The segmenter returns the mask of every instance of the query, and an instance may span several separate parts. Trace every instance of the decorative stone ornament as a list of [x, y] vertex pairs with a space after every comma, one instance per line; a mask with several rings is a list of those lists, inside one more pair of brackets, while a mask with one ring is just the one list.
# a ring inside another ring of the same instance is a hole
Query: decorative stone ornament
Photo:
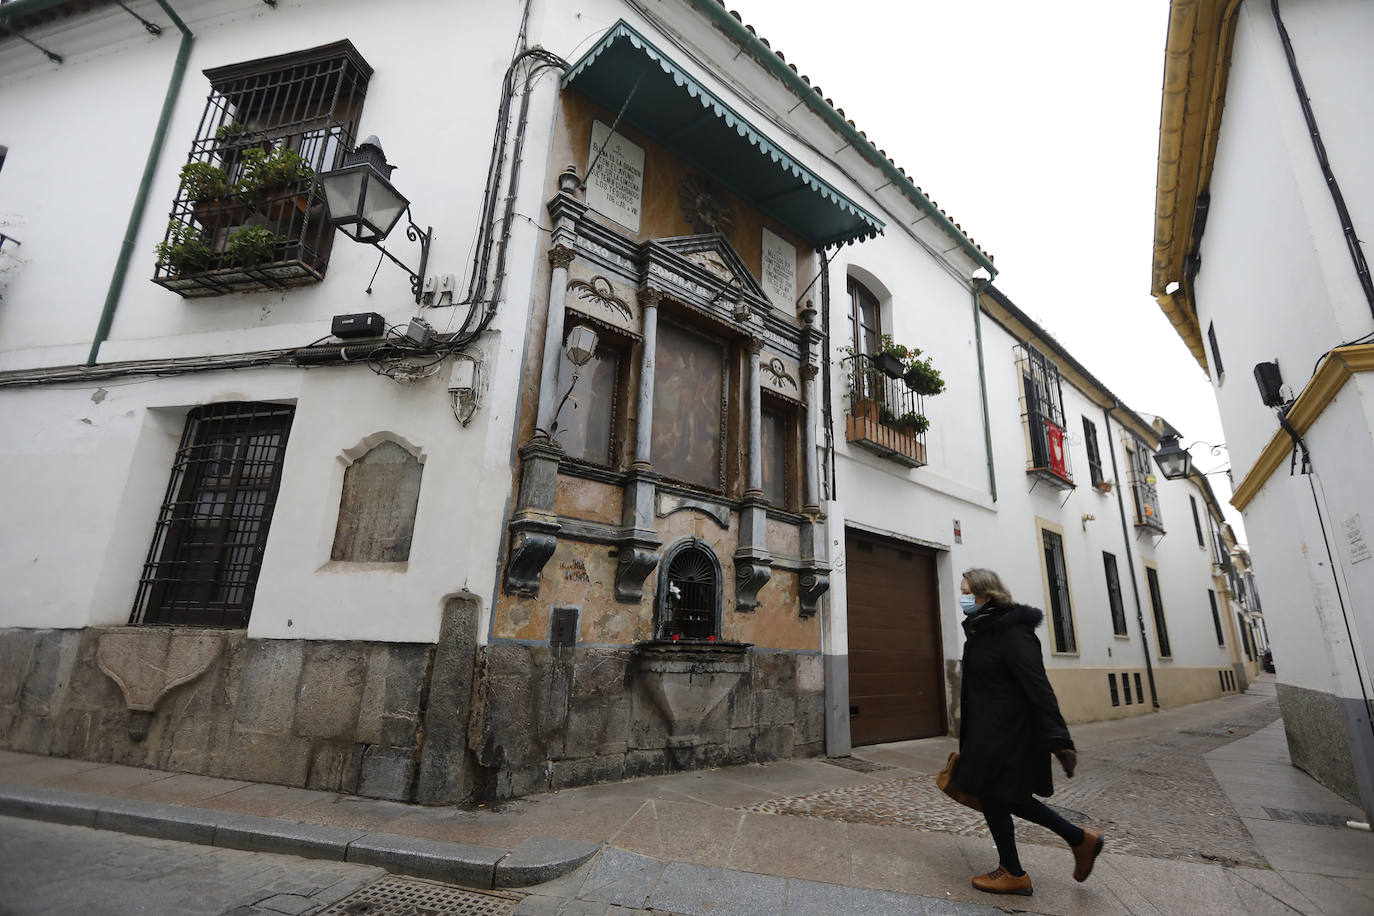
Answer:
[[736, 218], [734, 210], [723, 192], [709, 179], [701, 175], [687, 177], [681, 184], [679, 190], [679, 203], [685, 219], [694, 232], [699, 234], [718, 233], [728, 238], [734, 229]]
[[208, 671], [220, 654], [223, 642], [221, 635], [201, 632], [180, 632], [163, 628], [135, 628], [102, 634], [97, 643], [97, 665], [120, 688], [130, 715], [129, 732], [131, 739], [137, 742], [146, 738], [153, 714], [161, 700], [174, 689], [195, 680]]

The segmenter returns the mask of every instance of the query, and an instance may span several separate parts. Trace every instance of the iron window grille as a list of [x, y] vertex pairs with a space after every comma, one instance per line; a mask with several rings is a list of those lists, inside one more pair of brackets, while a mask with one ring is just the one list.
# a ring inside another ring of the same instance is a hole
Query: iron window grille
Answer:
[[1136, 438], [1127, 445], [1128, 466], [1130, 471], [1130, 483], [1135, 511], [1135, 527], [1140, 528], [1148, 528], [1163, 533], [1164, 529], [1160, 509], [1155, 476], [1151, 467], [1151, 452], [1145, 444]]
[[1087, 416], [1082, 418], [1085, 444], [1089, 464], [1090, 482], [1094, 487], [1098, 487], [1105, 482], [1100, 454], [1096, 426]]
[[664, 573], [660, 579], [658, 601], [659, 612], [655, 638], [664, 639], [706, 641], [718, 637], [722, 588], [720, 564], [714, 553], [704, 543], [693, 538], [674, 549], [664, 561]]
[[924, 397], [909, 388], [902, 378], [893, 379], [877, 369], [864, 354], [856, 354], [842, 358], [841, 365], [847, 381], [849, 402], [846, 423], [846, 440], [864, 449], [909, 467], [919, 467], [926, 464], [926, 445]]
[[1111, 705], [1114, 707], [1120, 706], [1120, 701], [1117, 683], [1117, 675], [1114, 673], [1107, 673]]
[[1121, 680], [1124, 696], [1125, 705], [1129, 706], [1133, 703], [1132, 699], [1130, 679], [1128, 672], [1121, 672]]
[[1115, 557], [1112, 553], [1104, 551], [1103, 555], [1105, 576], [1114, 635], [1121, 636], [1127, 636], [1127, 624], [1119, 577], [1118, 565]]
[[1173, 657], [1163, 608], [1161, 591], [1156, 568], [1146, 566], [1146, 572], [1149, 594], [1156, 628], [1157, 644], [1159, 655], [1163, 658]]
[[1044, 560], [1049, 589], [1051, 619], [1054, 642], [1054, 652], [1071, 653], [1076, 651], [1076, 645], [1068, 580], [1062, 538], [1056, 533], [1047, 529], [1042, 529]]
[[154, 282], [187, 298], [297, 286], [318, 282], [325, 274], [334, 234], [326, 213], [318, 175], [337, 166], [343, 153], [354, 146], [357, 125], [372, 69], [347, 40], [304, 51], [204, 71], [212, 86], [187, 162], [205, 170], [218, 169], [224, 183], [192, 188], [184, 181], [173, 204], [163, 245], [185, 256], [162, 253], [154, 272]]
[[1135, 694], [1137, 704], [1143, 703], [1143, 692], [1141, 675], [1138, 671], [1133, 673], [1133, 678], [1135, 686]]
[[1066, 432], [1061, 378], [1057, 365], [1043, 353], [1029, 344], [1020, 344], [1015, 348], [1017, 363], [1022, 378], [1021, 411], [1028, 449], [1027, 470], [1028, 474], [1057, 488], [1066, 489], [1074, 487], [1070, 457], [1065, 445]]
[[141, 577], [130, 623], [135, 624], [239, 628], [247, 626], [280, 481], [283, 458], [294, 411], [292, 406], [249, 402], [229, 402], [194, 408], [189, 414]]

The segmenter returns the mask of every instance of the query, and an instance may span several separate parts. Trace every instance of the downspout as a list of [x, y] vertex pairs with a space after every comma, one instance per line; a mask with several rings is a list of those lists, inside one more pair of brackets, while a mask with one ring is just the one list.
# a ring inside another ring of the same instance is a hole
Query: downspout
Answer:
[[[1111, 432], [1111, 408], [1104, 407], [1104, 418], [1112, 464], [1118, 505], [1126, 556], [1137, 613], [1137, 620], [1142, 642], [1145, 664], [1153, 708], [1160, 708], [1150, 655], [1150, 649], [1144, 620], [1140, 594], [1132, 553], [1132, 545], [1127, 524], [1114, 439]], [[1122, 406], [1118, 402], [1114, 407]]]
[[95, 365], [101, 345], [107, 339], [133, 254], [137, 232], [144, 215], [154, 172], [161, 156], [174, 105], [177, 99], [187, 66], [194, 35], [165, 0], [155, 0], [181, 33], [182, 37], [139, 187], [133, 205], [120, 251], [111, 280], [86, 365]]
[[832, 386], [830, 356], [831, 348], [829, 256], [828, 249], [824, 247], [820, 250], [821, 290], [821, 324], [823, 332], [822, 349], [823, 419], [825, 430], [825, 446], [829, 464], [828, 497], [832, 501], [838, 499], [835, 471], [835, 454], [833, 432]]
[[980, 295], [989, 281], [985, 279], [977, 279], [972, 289], [973, 312], [978, 365], [978, 371], [989, 485], [991, 498], [994, 503], [998, 500], [992, 440], [990, 429], [990, 419], [985, 370], [985, 365], [981, 327], [981, 316]]

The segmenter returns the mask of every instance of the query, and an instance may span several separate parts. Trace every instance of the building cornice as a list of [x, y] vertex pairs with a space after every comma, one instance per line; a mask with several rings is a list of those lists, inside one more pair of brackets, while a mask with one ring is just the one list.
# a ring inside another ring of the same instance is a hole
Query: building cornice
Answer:
[[[1299, 435], [1305, 435], [1354, 374], [1374, 371], [1374, 343], [1337, 348], [1329, 353], [1290, 409], [1287, 415], [1288, 422]], [[1289, 455], [1294, 446], [1291, 437], [1280, 428], [1274, 434], [1237, 488], [1231, 500], [1232, 505], [1243, 511]]]
[[1205, 373], [1209, 370], [1186, 263], [1195, 246], [1194, 229], [1198, 198], [1209, 186], [1215, 157], [1240, 0], [1172, 0], [1167, 35], [1158, 150], [1154, 241], [1151, 292]]

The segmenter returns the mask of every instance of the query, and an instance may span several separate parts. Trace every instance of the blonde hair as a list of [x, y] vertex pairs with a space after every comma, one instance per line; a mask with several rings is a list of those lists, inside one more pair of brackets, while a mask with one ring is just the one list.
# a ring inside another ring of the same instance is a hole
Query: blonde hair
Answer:
[[989, 569], [981, 568], [972, 568], [967, 570], [962, 574], [962, 578], [967, 581], [970, 591], [975, 595], [985, 596], [993, 604], [999, 606], [1005, 606], [1013, 603], [1011, 594], [997, 573]]

